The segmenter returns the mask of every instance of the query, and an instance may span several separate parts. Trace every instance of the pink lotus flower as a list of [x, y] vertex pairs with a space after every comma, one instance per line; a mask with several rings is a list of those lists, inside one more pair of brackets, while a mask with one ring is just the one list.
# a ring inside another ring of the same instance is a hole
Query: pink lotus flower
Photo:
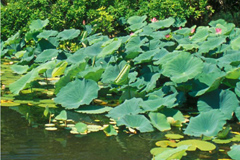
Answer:
[[132, 32], [131, 31], [130, 36], [133, 36], [135, 34]]
[[158, 20], [154, 17], [155, 18], [151, 19], [152, 24], [153, 22], [157, 22]]
[[192, 34], [195, 32], [195, 28], [194, 27], [191, 31], [191, 35]]
[[179, 30], [183, 28], [181, 27], [179, 27]]
[[86, 21], [84, 19], [82, 23], [84, 26], [86, 23]]
[[216, 34], [221, 34], [222, 30], [221, 28], [216, 28]]
[[170, 35], [169, 34], [164, 36], [167, 38], [170, 38]]

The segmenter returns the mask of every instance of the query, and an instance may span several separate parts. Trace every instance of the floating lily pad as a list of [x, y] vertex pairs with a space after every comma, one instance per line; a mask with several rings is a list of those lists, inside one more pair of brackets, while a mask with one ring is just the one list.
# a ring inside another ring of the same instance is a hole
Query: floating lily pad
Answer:
[[46, 127], [45, 130], [52, 131], [56, 131], [58, 129], [55, 127]]
[[154, 147], [156, 148], [152, 148], [150, 151], [151, 154], [155, 156], [158, 154], [159, 154], [167, 150], [171, 150], [173, 148], [166, 148], [158, 147]]
[[216, 147], [215, 145], [209, 142], [200, 140], [184, 140], [180, 141], [178, 144], [177, 142], [177, 146], [186, 145], [190, 145], [190, 147], [186, 150], [191, 151], [195, 151], [197, 148], [201, 150], [202, 151], [211, 151], [215, 149]]
[[172, 147], [176, 147], [177, 145], [178, 144], [172, 141], [166, 140], [161, 140], [163, 141], [159, 141], [155, 143], [157, 147], [158, 146], [164, 148], [168, 147], [168, 146]]
[[19, 106], [20, 104], [21, 103], [13, 102], [15, 101], [5, 100], [1, 100], [1, 106], [6, 107]]
[[108, 112], [113, 108], [111, 107], [99, 106], [95, 106], [92, 105], [88, 106], [81, 106], [79, 109], [75, 110], [75, 111], [79, 113], [92, 114], [101, 114], [107, 112]]
[[102, 126], [98, 125], [87, 125], [87, 128], [88, 132], [96, 132], [100, 130], [102, 130]]
[[217, 138], [211, 141], [215, 142], [213, 143], [222, 144], [226, 144], [232, 142], [232, 139], [217, 139]]
[[164, 136], [170, 139], [181, 139], [185, 137], [179, 134], [167, 134]]

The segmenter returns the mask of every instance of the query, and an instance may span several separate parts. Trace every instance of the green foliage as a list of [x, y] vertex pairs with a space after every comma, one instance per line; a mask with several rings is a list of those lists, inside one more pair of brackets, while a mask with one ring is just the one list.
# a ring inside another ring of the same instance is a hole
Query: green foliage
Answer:
[[[118, 126], [126, 126], [129, 130], [133, 128], [143, 132], [151, 132], [155, 128], [161, 131], [169, 130], [172, 126], [181, 128], [186, 121], [181, 112], [181, 106], [192, 101], [197, 104], [196, 108], [201, 114], [191, 119], [184, 133], [190, 135], [198, 137], [204, 136], [216, 136], [221, 131], [228, 120], [232, 119], [233, 111], [239, 119], [239, 86], [240, 68], [239, 49], [236, 45], [240, 33], [240, 29], [233, 24], [228, 24], [224, 20], [212, 21], [209, 26], [191, 27], [193, 28], [184, 27], [180, 29], [174, 26], [176, 20], [172, 17], [157, 22], [147, 23], [147, 16], [134, 16], [127, 21], [129, 25], [128, 30], [135, 33], [129, 35], [112, 38], [98, 34], [92, 34], [88, 29], [80, 31], [75, 29], [60, 31], [44, 30], [47, 21], [34, 21], [31, 26], [40, 30], [29, 31], [22, 37], [18, 33], [3, 42], [2, 51], [2, 56], [19, 57], [20, 61], [15, 65], [29, 66], [25, 75], [17, 81], [10, 85], [10, 91], [17, 94], [37, 80], [37, 77], [46, 74], [50, 77], [59, 76], [55, 85], [55, 102], [65, 109], [71, 109], [81, 113], [94, 114], [100, 114], [108, 112], [107, 117], [114, 119]], [[107, 107], [98, 107], [93, 100], [96, 98], [109, 100], [106, 95], [110, 94], [120, 99], [121, 104], [111, 109]], [[75, 51], [64, 48], [60, 48], [62, 42], [75, 43], [80, 47]], [[112, 127], [108, 127], [106, 134], [112, 134]]]
[[[135, 15], [139, 16], [148, 15], [148, 21], [154, 17], [158, 19], [163, 19], [168, 17], [191, 18], [197, 19], [211, 12], [210, 10], [206, 10], [207, 1], [203, 0], [198, 1], [194, 0], [189, 1], [183, 0], [157, 0], [147, 1], [141, 0], [137, 1], [127, 0], [116, 0], [112, 1], [100, 0], [83, 0], [79, 1], [59, 0], [50, 1], [46, 0], [36, 0], [32, 1], [26, 0], [12, 0], [5, 6], [1, 6], [1, 39], [5, 40], [15, 33], [20, 29], [24, 33], [29, 30], [27, 26], [31, 23], [32, 20], [39, 19], [43, 20], [48, 18], [50, 22], [47, 27], [55, 30], [72, 29], [70, 28], [83, 29], [85, 23], [93, 25], [96, 31], [108, 34], [114, 34], [122, 30], [128, 18]], [[138, 27], [138, 24], [134, 25]]]

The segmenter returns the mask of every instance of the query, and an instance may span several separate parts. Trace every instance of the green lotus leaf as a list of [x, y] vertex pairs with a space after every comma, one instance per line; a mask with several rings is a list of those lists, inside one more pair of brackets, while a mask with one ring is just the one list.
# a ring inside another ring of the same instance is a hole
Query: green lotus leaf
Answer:
[[166, 150], [159, 154], [154, 157], [155, 160], [166, 160], [181, 159], [182, 157], [182, 156], [186, 155], [186, 151], [189, 147], [189, 145], [184, 145], [180, 146], [174, 149], [168, 150]]
[[82, 62], [75, 64], [70, 67], [69, 68], [65, 74], [67, 75], [61, 77], [59, 81], [56, 83], [55, 84], [55, 89], [54, 93], [57, 94], [60, 90], [63, 87], [67, 85], [67, 83], [69, 83], [72, 79], [74, 77], [80, 72], [84, 70], [86, 65], [86, 62]]
[[66, 110], [62, 110], [59, 115], [58, 115], [54, 118], [57, 120], [65, 120], [63, 121], [67, 120], [67, 114]]
[[145, 41], [141, 40], [139, 36], [135, 36], [137, 37], [131, 37], [129, 41], [128, 42], [125, 47], [126, 49], [126, 54], [127, 52], [126, 58], [131, 59], [137, 57], [139, 53], [143, 51], [141, 48], [141, 46], [144, 42]]
[[239, 79], [240, 77], [240, 67], [236, 68], [235, 68], [232, 70], [227, 72], [226, 78], [231, 79]]
[[44, 20], [36, 19], [38, 20], [33, 20], [29, 27], [31, 31], [35, 30], [39, 30], [45, 27], [45, 25], [46, 27], [49, 22], [49, 20], [48, 19]]
[[123, 117], [123, 116], [132, 114], [133, 115], [143, 112], [142, 111], [140, 108], [141, 103], [142, 105], [143, 100], [140, 98], [133, 98], [129, 100], [126, 100], [120, 105], [112, 109], [107, 115], [107, 116], [112, 118], [116, 120], [118, 120]]
[[19, 51], [15, 53], [15, 56], [18, 58], [24, 57], [22, 56], [28, 51]]
[[240, 123], [240, 107], [237, 107], [235, 111], [235, 114], [239, 121]]
[[222, 72], [214, 72], [210, 73], [201, 73], [193, 83], [193, 88], [191, 93], [190, 91], [190, 95], [193, 96], [199, 96], [217, 89], [221, 83], [224, 79], [226, 77], [222, 76], [225, 74]]
[[84, 134], [87, 132], [87, 128], [88, 129], [86, 124], [81, 122], [78, 122], [75, 126], [75, 127], [77, 130], [77, 132]]
[[111, 136], [119, 134], [117, 132], [112, 125], [108, 125], [105, 129], [104, 127], [104, 130], [103, 130], [106, 135], [107, 136]]
[[92, 80], [87, 80], [83, 79], [83, 80], [76, 79], [75, 81], [69, 83], [61, 89], [54, 100], [57, 104], [60, 104], [67, 109], [75, 109], [82, 105], [86, 104], [86, 105], [90, 104], [92, 100], [98, 96], [98, 92], [99, 88], [96, 82]]
[[152, 99], [144, 101], [142, 107], [144, 110], [145, 111], [155, 111], [159, 109], [164, 107], [165, 106], [169, 108], [171, 108], [175, 106], [175, 101], [177, 100], [176, 98], [176, 94], [171, 94], [169, 95], [168, 95], [159, 99], [160, 98], [154, 99]]
[[226, 153], [234, 160], [239, 160], [240, 154], [240, 145], [233, 145], [232, 147], [231, 145], [231, 150], [228, 152]]
[[230, 45], [233, 50], [239, 50], [240, 48], [239, 43], [240, 45], [240, 36], [237, 37], [233, 40], [231, 41]]
[[37, 70], [39, 74], [44, 73], [48, 70], [55, 68], [56, 64], [56, 61], [49, 61], [45, 63], [43, 63], [35, 69]]
[[115, 64], [115, 65], [108, 64], [108, 65], [105, 70], [104, 73], [103, 72], [101, 79], [102, 77], [102, 82], [105, 83], [113, 83], [116, 78], [125, 65], [126, 63], [127, 62], [123, 61], [119, 64]]
[[209, 35], [208, 30], [208, 28], [202, 27], [198, 27], [197, 31], [196, 32], [192, 37], [191, 40], [193, 43], [204, 42], [208, 36]]
[[226, 138], [228, 135], [231, 129], [230, 125], [227, 125], [223, 130], [219, 131], [218, 135], [217, 133], [217, 138], [222, 139]]
[[159, 53], [158, 53], [153, 57], [154, 65], [162, 65], [171, 60], [179, 54], [177, 53], [170, 52], [170, 53], [164, 48], [162, 48]]
[[102, 49], [101, 52], [96, 56], [99, 58], [103, 58], [107, 56], [108, 55], [113, 55], [111, 54], [115, 53], [116, 49], [117, 51], [118, 49], [121, 45], [121, 43], [122, 43], [120, 39], [116, 39], [118, 40], [114, 40]]
[[150, 151], [151, 154], [155, 156], [167, 150], [172, 150], [172, 148], [166, 148], [158, 147], [154, 147], [156, 148], [152, 148]]
[[92, 114], [101, 114], [107, 112], [109, 112], [112, 108], [113, 107], [99, 106], [95, 106], [92, 105], [88, 106], [81, 106], [79, 109], [75, 110], [75, 111], [79, 113]]
[[159, 130], [160, 131], [166, 131], [171, 129], [171, 127], [167, 120], [167, 117], [163, 114], [162, 113], [150, 112], [149, 114], [150, 120], [153, 126]]
[[222, 19], [217, 19], [219, 20], [211, 21], [209, 24], [210, 26], [215, 27], [217, 26], [217, 24], [225, 25], [228, 23], [226, 21]]
[[[173, 19], [175, 19], [175, 23], [174, 21], [173, 27], [184, 27], [187, 22], [188, 21], [184, 18], [176, 17]], [[180, 29], [178, 30], [183, 30], [184, 28]]]
[[194, 49], [198, 49], [199, 47], [199, 45], [195, 44], [179, 44], [177, 48], [175, 49], [181, 49], [181, 47], [186, 51], [190, 51]]
[[196, 149], [197, 148], [201, 150], [202, 151], [211, 151], [215, 149], [216, 147], [215, 145], [211, 143], [206, 141], [198, 140], [190, 139], [192, 140], [183, 140], [178, 143], [177, 144], [178, 147], [184, 145], [190, 145], [190, 147], [186, 150], [189, 151], [195, 151]]
[[165, 137], [169, 139], [180, 139], [184, 138], [184, 136], [179, 134], [166, 134]]
[[199, 50], [198, 52], [201, 53], [205, 53], [209, 52], [209, 51], [214, 49], [218, 47], [225, 42], [227, 41], [225, 40], [227, 39], [218, 37], [216, 38], [212, 38], [202, 43], [202, 45], [200, 45]]
[[58, 39], [59, 37], [61, 41], [74, 39], [74, 38], [78, 37], [79, 33], [80, 35], [80, 30], [76, 29], [65, 29], [57, 35]]
[[170, 61], [164, 64], [163, 63], [162, 69], [163, 67], [163, 72], [162, 74], [168, 77], [170, 77], [171, 80], [176, 83], [180, 83], [185, 82], [195, 77], [200, 73], [202, 72], [203, 66], [203, 62], [199, 59], [195, 57], [194, 57], [188, 53], [181, 53], [183, 54], [179, 54], [178, 56], [174, 58]]
[[238, 82], [237, 84], [236, 82], [235, 92], [238, 97], [240, 97], [240, 82]]
[[57, 57], [59, 52], [60, 52], [60, 50], [54, 49], [46, 49], [48, 50], [44, 50], [41, 54], [38, 55], [35, 61], [36, 62], [45, 62], [51, 60], [52, 58], [56, 58]]
[[103, 42], [98, 42], [100, 43], [96, 43], [92, 45], [85, 48], [83, 53], [86, 55], [93, 56], [97, 56], [100, 52], [101, 54], [101, 52], [103, 48], [101, 47]]
[[25, 75], [23, 76], [19, 79], [13, 83], [9, 85], [9, 87], [10, 91], [14, 94], [19, 94], [20, 91], [25, 88], [25, 86], [31, 82], [38, 76], [38, 72], [37, 69], [33, 69], [33, 70], [29, 72]]
[[198, 115], [198, 116], [190, 118], [190, 122], [185, 131], [184, 134], [190, 135], [194, 136], [199, 137], [203, 135], [208, 136], [216, 136], [219, 131], [222, 130], [223, 125], [226, 123], [226, 119], [224, 115], [221, 111], [214, 109], [216, 110], [211, 110], [207, 112], [203, 112]]
[[64, 72], [68, 64], [66, 61], [61, 61], [60, 63], [56, 65], [56, 69], [55, 67], [54, 70], [52, 72], [52, 77], [60, 76], [60, 75], [64, 74]]
[[144, 22], [146, 20], [147, 16], [133, 16], [131, 17], [127, 20], [127, 22], [128, 24], [133, 25], [135, 24]]
[[232, 65], [232, 64], [236, 65], [236, 66], [240, 64], [240, 56], [239, 52], [234, 53], [228, 54], [227, 54], [222, 57], [218, 59], [218, 66], [222, 67], [226, 67], [224, 66], [230, 64]]
[[138, 64], [143, 63], [151, 62], [154, 55], [158, 52], [159, 52], [159, 49], [154, 49], [156, 50], [152, 50], [145, 52], [144, 52], [135, 58], [133, 59], [134, 63], [134, 64]]
[[83, 71], [78, 74], [78, 76], [82, 78], [89, 79], [93, 80], [97, 82], [101, 77], [103, 72], [104, 72], [104, 68], [100, 67], [89, 67], [87, 68]]
[[118, 125], [125, 125], [127, 127], [134, 128], [140, 131], [141, 132], [152, 132], [154, 130], [149, 120], [143, 115], [126, 115], [124, 116], [119, 120], [117, 122]]
[[29, 66], [27, 65], [19, 65], [15, 64], [11, 66], [11, 69], [15, 72], [13, 73], [21, 74], [26, 73], [29, 68]]
[[168, 28], [172, 25], [174, 24], [175, 20], [174, 18], [170, 17], [169, 18], [162, 20], [156, 21], [158, 22], [150, 23], [149, 26], [155, 30], [166, 28]]
[[56, 36], [58, 33], [58, 31], [52, 30], [43, 30], [39, 35], [38, 33], [37, 38], [41, 38], [48, 39], [49, 37]]
[[123, 68], [122, 68], [120, 72], [114, 81], [115, 84], [118, 85], [123, 85], [127, 83], [128, 83], [128, 76], [130, 69], [131, 65], [130, 67], [130, 64], [126, 63], [128, 64], [125, 64]]
[[147, 83], [146, 88], [145, 87], [143, 91], [149, 92], [153, 90], [155, 87], [156, 89], [157, 80], [160, 78], [161, 74], [162, 73], [157, 73], [153, 74], [149, 82]]
[[182, 113], [181, 112], [181, 111], [175, 109], [169, 108], [164, 108], [159, 111], [162, 113], [167, 117], [171, 117], [176, 121], [180, 121], [181, 122], [185, 121], [185, 119]]
[[133, 16], [131, 17], [127, 20], [127, 24], [128, 22], [130, 24], [129, 28], [131, 29], [129, 30], [135, 31], [143, 27], [148, 23], [144, 22], [146, 20], [147, 16], [140, 16], [142, 17], [138, 16]]
[[205, 94], [201, 97], [200, 97], [197, 105], [200, 112], [207, 112], [214, 109], [218, 109], [224, 114], [227, 119], [231, 119], [232, 115], [232, 114], [239, 105], [239, 101], [235, 94], [232, 91], [228, 90], [216, 90]]

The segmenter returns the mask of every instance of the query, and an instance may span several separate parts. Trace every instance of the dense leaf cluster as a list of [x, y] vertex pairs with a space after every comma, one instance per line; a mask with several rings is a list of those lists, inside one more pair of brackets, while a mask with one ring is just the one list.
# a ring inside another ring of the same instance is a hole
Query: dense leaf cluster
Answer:
[[[134, 128], [142, 132], [149, 132], [155, 129], [162, 131], [169, 130], [173, 126], [181, 127], [185, 120], [180, 110], [188, 107], [189, 101], [196, 98], [197, 108], [200, 114], [195, 117], [191, 118], [185, 134], [196, 136], [216, 136], [226, 123], [235, 115], [240, 121], [240, 107], [239, 103], [240, 93], [240, 29], [233, 24], [220, 20], [210, 22], [208, 26], [190, 27], [184, 27], [185, 23], [171, 17], [147, 24], [147, 16], [132, 16], [128, 20], [130, 35], [112, 38], [99, 34], [92, 34], [90, 26], [85, 28], [88, 30], [67, 29], [61, 32], [42, 29], [50, 22], [46, 20], [36, 20], [31, 23], [30, 30], [24, 37], [20, 37], [18, 33], [2, 43], [2, 56], [13, 56], [19, 58], [20, 62], [13, 68], [19, 73], [26, 73], [20, 79], [9, 86], [12, 93], [17, 94], [44, 73], [49, 77], [60, 77], [55, 84], [55, 91], [56, 97], [54, 101], [66, 109], [79, 109], [83, 107], [86, 114], [87, 106], [91, 106], [94, 98], [118, 97], [121, 104], [111, 110], [107, 108], [102, 110], [108, 112], [107, 117], [113, 118], [119, 126], [123, 125], [129, 128]], [[74, 52], [58, 48], [63, 41], [73, 41], [82, 47]], [[90, 107], [89, 113], [96, 107]], [[31, 46], [28, 42], [32, 41]]]
[[83, 28], [84, 23], [95, 25], [95, 29], [106, 34], [111, 34], [124, 29], [123, 26], [127, 18], [136, 15], [148, 15], [150, 21], [151, 18], [156, 17], [159, 19], [163, 19], [171, 16], [185, 18], [193, 18], [197, 19], [204, 15], [208, 14], [211, 10], [206, 10], [207, 1], [203, 0], [199, 1], [193, 0], [189, 1], [183, 0], [153, 0], [149, 1], [141, 0], [114, 0], [110, 1], [102, 0], [83, 0], [79, 1], [67, 0], [36, 0], [32, 1], [26, 0], [10, 0], [7, 5], [1, 7], [1, 39], [5, 40], [15, 33], [20, 29], [25, 33], [28, 31], [28, 27], [32, 20], [38, 19], [42, 20], [48, 18], [50, 21], [48, 28], [59, 30], [74, 28], [79, 29]]

